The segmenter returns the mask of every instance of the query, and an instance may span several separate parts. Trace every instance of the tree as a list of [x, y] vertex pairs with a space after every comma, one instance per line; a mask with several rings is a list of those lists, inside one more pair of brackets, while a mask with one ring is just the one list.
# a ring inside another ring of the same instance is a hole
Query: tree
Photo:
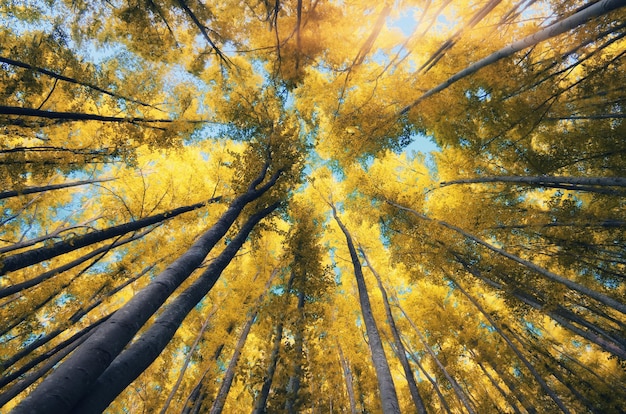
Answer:
[[[622, 0], [547, 2], [504, 0], [395, 2], [290, 0], [253, 2], [180, 0], [38, 1], [0, 3], [0, 219], [0, 399], [3, 412], [239, 412], [313, 413], [322, 412], [625, 412], [626, 310], [626, 246], [624, 74], [626, 70], [626, 2]], [[366, 265], [379, 287], [367, 286]]]

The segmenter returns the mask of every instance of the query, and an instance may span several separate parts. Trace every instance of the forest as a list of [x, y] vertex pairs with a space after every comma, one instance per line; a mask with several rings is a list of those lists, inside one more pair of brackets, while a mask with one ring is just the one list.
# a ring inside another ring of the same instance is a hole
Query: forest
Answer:
[[626, 0], [0, 0], [0, 413], [162, 413], [422, 413], [625, 413], [626, 402]]

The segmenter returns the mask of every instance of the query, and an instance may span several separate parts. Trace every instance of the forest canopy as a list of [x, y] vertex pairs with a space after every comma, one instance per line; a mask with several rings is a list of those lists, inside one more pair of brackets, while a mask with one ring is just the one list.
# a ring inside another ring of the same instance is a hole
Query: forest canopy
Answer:
[[447, 0], [379, 1], [267, 0], [259, 1], [141, 0], [3, 0], [0, 11], [0, 410], [17, 413], [479, 413], [624, 413], [626, 405], [626, 0]]

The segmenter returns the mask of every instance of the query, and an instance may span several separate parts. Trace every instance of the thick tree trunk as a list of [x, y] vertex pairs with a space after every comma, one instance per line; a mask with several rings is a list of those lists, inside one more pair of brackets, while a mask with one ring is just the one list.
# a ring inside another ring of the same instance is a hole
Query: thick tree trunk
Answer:
[[344, 355], [341, 347], [338, 341], [335, 343], [337, 344], [340, 361], [346, 385], [347, 392], [349, 399], [351, 411], [352, 414], [357, 414], [356, 402], [351, 369]]
[[418, 336], [425, 349], [434, 361], [446, 378], [452, 387], [459, 400], [470, 414], [476, 414], [470, 402], [462, 389], [456, 380], [454, 379], [432, 349], [418, 328], [413, 321], [399, 304], [399, 303], [396, 299], [396, 305], [400, 310]]
[[368, 267], [376, 279], [379, 289], [381, 293], [389, 327], [393, 337], [395, 346], [397, 350], [397, 354], [403, 368], [409, 388], [416, 410], [420, 414], [426, 414], [426, 409], [423, 401], [419, 393], [413, 372], [406, 356], [406, 351], [403, 344], [392, 313], [389, 302], [387, 293], [384, 287], [380, 276], [373, 267], [362, 247], [360, 245], [358, 249], [366, 262]]
[[606, 14], [611, 11], [617, 9], [626, 5], [626, 0], [602, 0], [588, 7], [584, 8], [570, 16], [551, 25], [525, 38], [511, 44], [468, 66], [464, 69], [458, 72], [439, 85], [429, 90], [399, 112], [399, 116], [407, 113], [425, 99], [447, 88], [454, 83], [502, 59], [510, 56], [515, 53], [573, 29], [585, 23], [593, 18]]
[[120, 236], [164, 221], [184, 213], [192, 211], [221, 200], [221, 197], [217, 197], [205, 202], [197, 203], [192, 205], [178, 208], [159, 214], [105, 229], [92, 232], [66, 240], [55, 243], [51, 246], [46, 246], [9, 256], [3, 259], [0, 263], [0, 275], [27, 267], [101, 241]]
[[105, 410], [107, 406], [159, 356], [173, 337], [185, 318], [210, 290], [217, 281], [221, 274], [245, 242], [251, 232], [258, 222], [274, 211], [280, 204], [276, 203], [252, 215], [242, 226], [239, 232], [230, 242], [219, 256], [215, 258], [202, 274], [188, 288], [172, 301], [149, 328], [130, 346], [120, 354], [100, 376], [91, 388], [72, 410], [73, 413], [97, 412]]
[[337, 223], [345, 236], [353, 265], [359, 296], [359, 300], [369, 342], [368, 343], [370, 349], [372, 360], [377, 376], [382, 409], [385, 414], [394, 413], [400, 413], [399, 404], [394, 384], [376, 322], [374, 318], [362, 270], [356, 250], [350, 234], [337, 215], [335, 207], [331, 206], [333, 211], [333, 215]]
[[523, 259], [489, 243], [473, 235], [458, 227], [441, 220], [432, 219], [414, 210], [390, 201], [386, 202], [402, 210], [410, 212], [419, 218], [428, 221], [434, 222], [441, 226], [452, 230], [498, 254], [526, 267], [554, 282], [559, 283], [571, 289], [596, 300], [601, 303], [626, 315], [626, 305], [616, 300], [580, 284], [549, 271], [527, 260]]
[[246, 205], [259, 197], [272, 187], [282, 172], [278, 172], [265, 184], [261, 188], [257, 189], [265, 177], [270, 164], [266, 164], [262, 172], [250, 185], [247, 192], [233, 200], [228, 209], [213, 226], [190, 247], [187, 251], [160, 274], [146, 287], [135, 295], [108, 321], [104, 324], [62, 364], [55, 369], [34, 391], [15, 408], [14, 414], [51, 412], [60, 413], [68, 412], [78, 402], [145, 323], [161, 306], [181, 283], [202, 263], [208, 253], [226, 233]]
[[504, 333], [499, 324], [496, 323], [489, 313], [485, 311], [479, 303], [466, 291], [458, 284], [458, 282], [449, 275], [445, 276], [452, 281], [456, 287], [464, 296], [468, 298], [471, 302], [487, 320], [515, 354], [531, 373], [542, 389], [554, 402], [562, 412], [569, 414], [570, 411], [556, 394], [548, 385], [532, 364], [530, 362], [521, 352], [508, 336]]
[[22, 189], [18, 190], [8, 191], [4, 191], [0, 192], [0, 199], [4, 199], [21, 195], [34, 194], [43, 192], [56, 190], [97, 183], [111, 181], [116, 179], [114, 178], [109, 178], [105, 179], [97, 179], [80, 181], [70, 182], [59, 184], [54, 184], [45, 186], [33, 187], [26, 187]]

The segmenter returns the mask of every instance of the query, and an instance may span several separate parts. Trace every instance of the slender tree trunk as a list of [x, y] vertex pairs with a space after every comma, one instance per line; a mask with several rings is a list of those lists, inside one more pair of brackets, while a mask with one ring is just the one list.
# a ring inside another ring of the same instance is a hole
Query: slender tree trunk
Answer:
[[398, 350], [397, 354], [403, 368], [408, 385], [416, 410], [420, 414], [424, 414], [427, 412], [422, 399], [419, 393], [413, 372], [406, 356], [406, 351], [403, 344], [392, 313], [391, 310], [387, 293], [382, 283], [381, 277], [373, 267], [362, 247], [360, 245], [358, 249], [366, 262], [368, 267], [376, 279], [379, 289], [381, 293], [389, 327], [391, 331], [396, 349]]
[[487, 359], [486, 361], [492, 369], [493, 371], [497, 373], [499, 378], [501, 378], [507, 387], [520, 403], [529, 414], [536, 414], [537, 412], [535, 408], [529, 400], [526, 397], [523, 391], [519, 389], [520, 387], [513, 383], [506, 374], [500, 372], [494, 362]]
[[[0, 389], [26, 373], [40, 363], [50, 358], [60, 352], [65, 348], [73, 343], [74, 343], [100, 325], [111, 317], [113, 313], [107, 315], [76, 333], [69, 338], [61, 342], [51, 349], [32, 359], [15, 371], [0, 378]], [[7, 368], [11, 366], [6, 363]]]
[[274, 211], [280, 204], [276, 203], [252, 215], [242, 226], [239, 232], [230, 242], [223, 251], [189, 287], [171, 302], [150, 327], [130, 346], [119, 355], [102, 374], [73, 409], [73, 413], [96, 412], [102, 411], [159, 356], [173, 337], [185, 318], [210, 290], [217, 281], [221, 274], [242, 246], [251, 232], [258, 222]]
[[471, 349], [468, 350], [470, 354], [483, 373], [489, 380], [492, 385], [498, 392], [501, 396], [511, 407], [516, 414], [521, 414], [521, 412], [517, 406], [511, 394], [505, 392], [505, 391], [491, 374], [484, 366], [482, 362], [478, 359], [478, 355]]
[[[44, 345], [69, 328], [68, 325], [50, 332], [44, 336], [34, 341], [20, 351], [9, 359], [0, 363], [0, 368], [5, 369], [13, 365], [26, 356], [35, 350]], [[139, 274], [120, 285], [109, 292], [102, 298], [94, 302], [88, 306], [75, 312], [69, 319], [69, 323], [73, 325], [104, 301], [104, 299], [112, 296], [124, 288], [137, 280], [151, 270], [156, 264], [147, 267]], [[108, 317], [100, 320], [103, 323]], [[0, 388], [2, 384], [0, 380]]]
[[451, 414], [450, 408], [437, 383], [428, 373], [421, 364], [419, 360], [415, 354], [405, 346], [409, 355], [409, 356], [421, 371], [431, 384], [437, 395], [440, 401], [442, 406], [446, 413]]
[[490, 176], [488, 177], [478, 177], [454, 180], [440, 183], [441, 187], [459, 184], [490, 183], [510, 183], [561, 189], [591, 192], [603, 194], [618, 195], [624, 194], [623, 190], [614, 190], [605, 187], [626, 187], [626, 178], [616, 177], [565, 177], [543, 176]]
[[508, 344], [510, 348], [528, 369], [544, 391], [564, 413], [569, 414], [570, 411], [556, 394], [548, 385], [532, 364], [528, 360], [494, 320], [489, 313], [485, 311], [479, 303], [449, 275], [445, 276], [451, 280], [461, 293], [470, 300], [470, 301], [488, 321], [502, 338]]
[[0, 264], [0, 275], [27, 267], [41, 262], [90, 245], [99, 242], [131, 232], [136, 231], [148, 226], [159, 223], [184, 213], [199, 209], [209, 204], [221, 200], [221, 197], [217, 197], [205, 202], [197, 203], [192, 205], [178, 208], [159, 214], [105, 229], [92, 232], [55, 243], [51, 246], [46, 246], [20, 253], [4, 258]]
[[338, 349], [341, 364], [343, 372], [346, 385], [347, 392], [349, 399], [351, 411], [352, 414], [357, 414], [356, 402], [354, 389], [353, 382], [352, 373], [348, 363], [345, 358], [341, 347], [338, 341], [336, 342]]
[[288, 381], [287, 388], [287, 392], [285, 406], [285, 410], [290, 414], [295, 414], [296, 410], [298, 394], [300, 386], [302, 374], [302, 362], [303, 342], [304, 340], [303, 335], [304, 316], [305, 294], [304, 290], [300, 290], [298, 294], [298, 302], [297, 306], [298, 318], [296, 328], [294, 343], [294, 359], [292, 362], [292, 366], [293, 372]]
[[382, 409], [385, 414], [396, 413], [400, 413], [399, 404], [394, 384], [376, 322], [374, 318], [362, 270], [356, 250], [350, 234], [337, 215], [334, 205], [331, 205], [334, 218], [345, 236], [353, 265], [359, 296], [359, 300], [369, 342], [368, 342], [374, 367], [376, 371], [380, 395]]
[[191, 347], [188, 352], [180, 371], [179, 375], [166, 400], [159, 414], [166, 414], [170, 404], [184, 378], [186, 370], [188, 367], [192, 357], [201, 339], [209, 325], [211, 319], [217, 310], [219, 306], [215, 305], [214, 306], [205, 319]]
[[266, 373], [261, 390], [255, 404], [252, 414], [264, 414], [266, 411], [266, 406], [270, 391], [280, 352], [280, 348], [283, 334], [283, 323], [279, 323], [276, 328], [275, 336], [271, 354], [270, 355], [268, 367]]
[[452, 387], [455, 393], [463, 405], [470, 414], [476, 414], [472, 407], [470, 402], [462, 389], [456, 380], [451, 375], [437, 356], [432, 350], [430, 346], [416, 325], [399, 304], [399, 303], [396, 299], [396, 305], [400, 310], [414, 330], [418, 336], [425, 349], [434, 361], [446, 378]]
[[[584, 338], [603, 349], [623, 359], [626, 359], [626, 348], [611, 335], [607, 334], [603, 330], [567, 309], [559, 305], [555, 307], [547, 306], [543, 301], [528, 293], [523, 292], [518, 289], [510, 290], [506, 291], [506, 293], [518, 299], [524, 303], [542, 312], [553, 319], [556, 322], [573, 333]], [[498, 290], [505, 291], [505, 290], [504, 286], [485, 277], [457, 254], [453, 252], [453, 254], [459, 263], [471, 274]], [[573, 323], [577, 323], [590, 329], [596, 332], [596, 333], [578, 327]], [[606, 334], [604, 338], [600, 335]]]
[[38, 237], [22, 241], [6, 246], [0, 248], [0, 254], [29, 247], [33, 245], [60, 237], [61, 233], [86, 227], [89, 223], [97, 220], [101, 218], [100, 216], [94, 218], [86, 220], [78, 224], [65, 227], [60, 227], [49, 233], [43, 236]]
[[566, 18], [556, 22], [549, 26], [523, 39], [509, 45], [468, 66], [455, 74], [442, 83], [426, 92], [417, 99], [400, 111], [398, 115], [403, 115], [407, 113], [425, 99], [447, 88], [457, 81], [475, 73], [484, 68], [502, 59], [510, 56], [515, 53], [573, 29], [585, 23], [593, 18], [606, 14], [611, 11], [617, 9], [626, 5], [626, 0], [603, 0], [581, 10]]
[[[176, 120], [167, 118], [158, 119], [135, 117], [125, 117], [107, 116], [90, 113], [68, 112], [49, 111], [31, 108], [8, 106], [0, 106], [0, 115], [13, 115], [29, 117], [34, 117], [66, 121], [97, 121], [102, 122], [125, 123], [139, 124], [144, 123], [172, 123]], [[187, 121], [185, 122], [198, 123], [207, 122], [198, 120], [199, 121]]]
[[596, 300], [601, 303], [626, 315], [626, 305], [616, 300], [596, 291], [547, 270], [529, 261], [516, 256], [477, 237], [456, 226], [443, 221], [430, 218], [414, 210], [390, 201], [386, 202], [402, 210], [410, 212], [419, 218], [428, 221], [434, 222], [441, 226], [452, 230], [500, 255], [520, 264], [554, 282], [559, 283], [571, 289]]
[[258, 309], [262, 302], [276, 272], [275, 270], [270, 277], [267, 283], [264, 291], [257, 300], [257, 305], [252, 314], [250, 314], [243, 328], [236, 345], [232, 356], [215, 399], [209, 413], [212, 414], [220, 414], [223, 409], [234, 378], [236, 368], [242, 351], [252, 326], [256, 319], [258, 313]]
[[94, 250], [64, 265], [43, 273], [36, 277], [20, 283], [15, 284], [0, 290], [0, 299], [22, 291], [37, 285], [59, 274], [78, 266], [91, 259], [100, 255], [105, 255], [115, 248], [122, 246], [126, 244], [140, 239], [151, 232], [154, 228], [145, 231], [139, 234], [129, 237], [125, 239], [116, 241], [110, 244]]
[[[181, 414], [191, 414], [198, 413], [207, 395], [206, 386], [204, 385], [206, 376], [213, 367], [210, 363], [209, 366], [205, 369], [196, 385], [190, 393], [185, 402]], [[221, 343], [216, 349], [212, 357], [214, 361], [218, 360], [224, 348], [224, 343]], [[227, 333], [231, 334], [234, 327], [232, 323], [227, 329]]]
[[[266, 406], [274, 376], [280, 353], [280, 349], [283, 333], [284, 326], [282, 320], [280, 321], [276, 327], [275, 338], [266, 373], [261, 390], [257, 399], [252, 414], [262, 414], [266, 412]], [[290, 294], [295, 278], [295, 272], [292, 270], [284, 294], [284, 306], [287, 310], [290, 300]]]
[[104, 179], [96, 179], [63, 183], [44, 186], [34, 187], [26, 187], [22, 189], [18, 190], [8, 191], [4, 191], [0, 192], [0, 199], [4, 199], [17, 196], [45, 192], [60, 189], [62, 189], [91, 184], [110, 181], [115, 180], [115, 178], [106, 178]]
[[27, 63], [4, 57], [0, 57], [0, 62], [25, 69], [49, 76], [49, 77], [70, 83], [86, 87], [102, 93], [111, 97], [121, 99], [141, 105], [160, 110], [160, 109], [146, 103], [121, 95], [115, 93], [101, 88], [96, 85], [85, 82], [56, 73], [49, 70], [31, 65]]
[[146, 287], [135, 295], [108, 321], [104, 324], [62, 364], [55, 369], [36, 389], [13, 410], [15, 414], [49, 412], [61, 413], [69, 411], [85, 394], [150, 317], [155, 313], [174, 291], [203, 261], [208, 253], [226, 233], [246, 205], [259, 197], [272, 187], [283, 171], [278, 171], [267, 183], [257, 189], [265, 177], [270, 164], [266, 163], [261, 173], [251, 184], [245, 193], [233, 200], [228, 209], [212, 227], [203, 235], [180, 257], [159, 275]]

